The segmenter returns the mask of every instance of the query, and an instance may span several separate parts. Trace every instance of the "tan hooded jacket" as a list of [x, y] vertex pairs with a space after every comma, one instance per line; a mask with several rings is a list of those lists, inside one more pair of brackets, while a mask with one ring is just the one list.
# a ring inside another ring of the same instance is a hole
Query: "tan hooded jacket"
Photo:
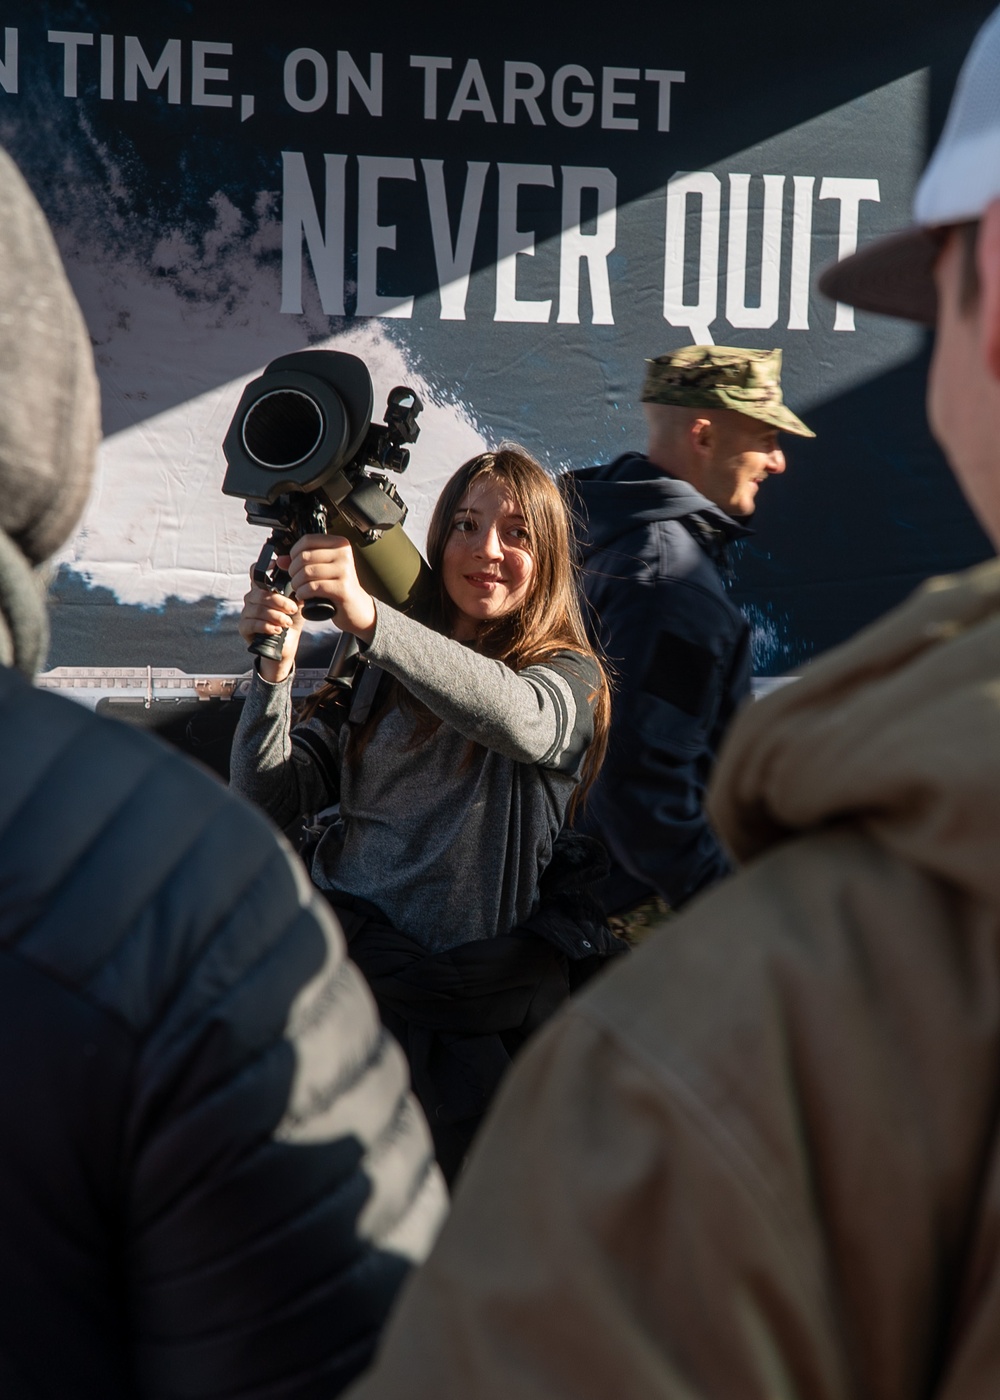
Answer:
[[803, 679], [743, 712], [725, 749], [711, 800], [716, 823], [746, 869], [695, 903], [559, 1018], [520, 1062], [482, 1135], [435, 1253], [409, 1286], [376, 1367], [352, 1397], [544, 1399], [907, 1400], [1000, 1397], [1000, 1160], [1000, 563], [952, 579], [936, 580], [868, 632], [809, 668]]

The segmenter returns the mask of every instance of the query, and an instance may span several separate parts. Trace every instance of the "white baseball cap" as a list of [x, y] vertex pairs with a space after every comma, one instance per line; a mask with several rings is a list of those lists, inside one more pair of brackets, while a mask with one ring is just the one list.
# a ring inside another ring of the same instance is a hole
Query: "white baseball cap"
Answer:
[[932, 271], [940, 244], [933, 230], [978, 219], [992, 201], [1000, 197], [1000, 7], [981, 28], [963, 64], [942, 135], [917, 188], [913, 205], [914, 227], [875, 241], [821, 273], [818, 288], [830, 298], [864, 310], [901, 317], [932, 326], [936, 320], [936, 293]]

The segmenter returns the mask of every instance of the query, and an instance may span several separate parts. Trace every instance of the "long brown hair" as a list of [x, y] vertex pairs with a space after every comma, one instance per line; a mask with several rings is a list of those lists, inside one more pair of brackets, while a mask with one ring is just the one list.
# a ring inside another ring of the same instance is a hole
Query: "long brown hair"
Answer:
[[[445, 588], [442, 567], [445, 547], [461, 502], [476, 481], [491, 477], [507, 486], [524, 516], [534, 569], [528, 594], [520, 606], [499, 618], [481, 623], [473, 649], [518, 671], [548, 658], [556, 651], [569, 650], [592, 659], [600, 675], [593, 697], [594, 734], [583, 764], [580, 787], [571, 804], [571, 814], [592, 784], [605, 756], [610, 718], [610, 690], [603, 665], [587, 636], [580, 605], [575, 546], [569, 509], [556, 480], [521, 445], [503, 442], [497, 450], [480, 454], [465, 463], [446, 483], [434, 508], [427, 535], [427, 558], [438, 587], [422, 619], [441, 633], [450, 634], [457, 620], [457, 610]], [[417, 745], [438, 729], [441, 721], [395, 680], [383, 688], [386, 694], [351, 735], [351, 757], [362, 753], [382, 716], [396, 703], [416, 717], [413, 741]]]

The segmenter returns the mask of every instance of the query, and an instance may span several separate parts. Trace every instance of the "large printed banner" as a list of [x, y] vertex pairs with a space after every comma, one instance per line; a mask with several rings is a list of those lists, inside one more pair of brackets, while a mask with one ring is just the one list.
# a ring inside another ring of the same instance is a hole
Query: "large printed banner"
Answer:
[[221, 493], [222, 440], [244, 384], [276, 355], [311, 346], [350, 350], [366, 359], [375, 380], [377, 415], [393, 385], [412, 385], [427, 405], [409, 471], [399, 484], [418, 544], [440, 484], [468, 455], [507, 438], [523, 442], [557, 471], [644, 446], [639, 396], [644, 357], [697, 341], [783, 348], [787, 400], [819, 436], [788, 443], [789, 472], [762, 490], [753, 537], [735, 555], [733, 589], [753, 624], [757, 671], [777, 675], [856, 630], [929, 574], [970, 564], [987, 549], [923, 423], [924, 332], [827, 303], [812, 290], [820, 267], [907, 220], [914, 185], [943, 116], [960, 61], [991, 3], [882, 0], [822, 7], [783, 2], [694, 6], [536, 2], [530, 13], [454, 6], [154, 2], [147, 6], [8, 0], [0, 22], [0, 138], [18, 161], [50, 217], [90, 327], [102, 382], [106, 436], [93, 498], [77, 536], [58, 559], [51, 664], [240, 671], [248, 664], [233, 623], [262, 536]]

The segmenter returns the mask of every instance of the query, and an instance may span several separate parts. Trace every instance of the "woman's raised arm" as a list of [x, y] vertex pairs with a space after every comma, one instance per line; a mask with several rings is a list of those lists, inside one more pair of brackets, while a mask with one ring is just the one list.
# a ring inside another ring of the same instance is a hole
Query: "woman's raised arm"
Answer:
[[482, 656], [468, 646], [445, 637], [389, 607], [379, 603], [374, 633], [367, 652], [369, 661], [399, 679], [409, 692], [465, 737], [516, 761], [572, 772], [579, 766], [593, 735], [592, 699], [601, 679], [595, 661], [575, 652], [560, 652], [517, 673], [504, 663]]

